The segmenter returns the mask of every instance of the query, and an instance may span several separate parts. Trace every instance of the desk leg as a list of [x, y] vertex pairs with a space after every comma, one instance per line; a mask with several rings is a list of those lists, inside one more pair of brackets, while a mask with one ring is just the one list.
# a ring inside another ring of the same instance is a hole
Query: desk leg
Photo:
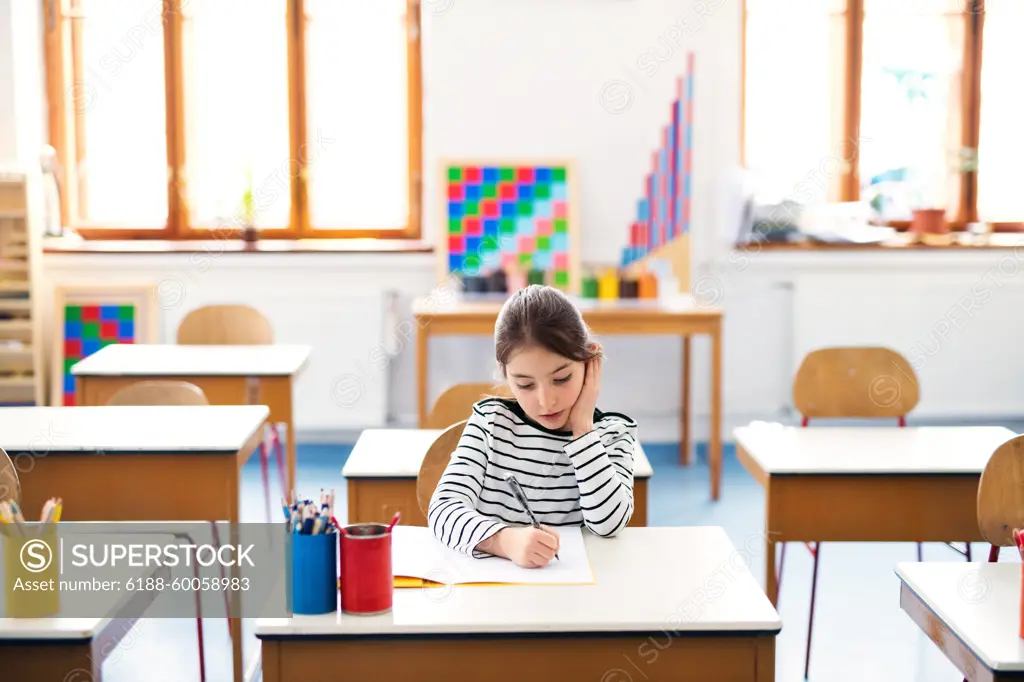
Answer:
[[423, 428], [427, 420], [428, 412], [427, 406], [428, 394], [428, 354], [429, 324], [419, 326], [417, 337], [417, 357], [416, 361], [417, 385], [418, 428]]
[[[245, 672], [243, 656], [243, 641], [242, 622], [241, 618], [231, 618], [232, 613], [228, 612], [229, 631], [232, 642], [232, 682], [244, 682]], [[229, 542], [233, 545], [237, 546], [239, 542], [240, 503], [239, 497], [240, 493], [238, 485], [232, 485], [232, 491], [229, 516]], [[240, 615], [240, 596], [237, 591], [229, 590], [229, 608]], [[232, 579], [240, 578], [240, 569], [235, 563], [230, 570]]]
[[691, 462], [690, 421], [690, 378], [691, 374], [690, 359], [690, 338], [687, 334], [682, 339], [682, 356], [681, 435], [680, 463], [684, 466], [688, 466]]
[[711, 499], [717, 501], [720, 496], [722, 469], [721, 418], [722, 396], [722, 331], [720, 323], [712, 335], [712, 359], [711, 394], [709, 454], [709, 466], [711, 474]]
[[765, 550], [766, 572], [765, 591], [766, 595], [773, 606], [777, 606], [778, 590], [778, 585], [776, 573], [775, 543], [769, 533], [766, 530], [765, 537]]

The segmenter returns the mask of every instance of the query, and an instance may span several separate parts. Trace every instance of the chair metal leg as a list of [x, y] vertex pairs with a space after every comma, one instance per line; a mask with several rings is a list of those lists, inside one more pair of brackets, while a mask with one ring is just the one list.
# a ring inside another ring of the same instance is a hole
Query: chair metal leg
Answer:
[[972, 561], [971, 548], [971, 543], [967, 541], [965, 549], [965, 555], [967, 563]]
[[[196, 613], [197, 635], [200, 670], [200, 682], [206, 682], [205, 669], [205, 657], [201, 602], [202, 591], [196, 589], [195, 593]], [[196, 562], [194, 565], [194, 576], [198, 582], [199, 576], [199, 566]]]
[[923, 552], [922, 554], [923, 547], [923, 543], [919, 542], [917, 544], [917, 558], [918, 562], [922, 562], [923, 560]]
[[816, 588], [820, 555], [820, 548], [821, 544], [820, 542], [815, 545], [812, 575], [812, 584], [810, 608], [805, 659], [805, 669], [804, 678], [807, 679], [809, 674], [809, 663], [811, 650], [814, 616], [816, 597]]
[[993, 563], [998, 562], [999, 552], [999, 546], [993, 545], [990, 548], [988, 562]]
[[276, 457], [278, 470], [279, 482], [283, 496], [287, 497], [287, 478], [285, 456], [285, 449], [279, 431], [277, 423], [271, 425], [271, 446], [273, 451], [273, 455]]
[[267, 514], [267, 519], [268, 523], [273, 521], [269, 484], [269, 452], [265, 437], [260, 446], [260, 458], [261, 474]]
[[[228, 590], [223, 590], [225, 605], [225, 619], [229, 628], [229, 634], [232, 634], [230, 601]], [[214, 546], [218, 551], [221, 546], [217, 522], [211, 522], [212, 528]], [[218, 562], [220, 571], [222, 585], [226, 578], [224, 563]]]

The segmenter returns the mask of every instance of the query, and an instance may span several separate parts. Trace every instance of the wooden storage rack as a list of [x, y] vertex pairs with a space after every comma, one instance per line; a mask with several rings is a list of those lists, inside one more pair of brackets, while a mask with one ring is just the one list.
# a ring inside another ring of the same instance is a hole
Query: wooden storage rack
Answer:
[[34, 233], [34, 202], [33, 179], [26, 173], [0, 169], [0, 406], [23, 405], [45, 405], [45, 378], [43, 374], [41, 320], [38, 305], [38, 279], [41, 263], [41, 241]]

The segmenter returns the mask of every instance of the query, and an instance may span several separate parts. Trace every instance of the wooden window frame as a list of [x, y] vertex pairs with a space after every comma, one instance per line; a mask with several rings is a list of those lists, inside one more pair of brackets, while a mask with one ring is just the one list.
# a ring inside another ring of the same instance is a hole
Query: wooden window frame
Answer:
[[[863, 42], [864, 0], [847, 0], [844, 27], [844, 36], [846, 57], [843, 73], [843, 106], [841, 112], [845, 163], [839, 179], [839, 202], [859, 201], [859, 150], [856, 141], [860, 139], [861, 86]], [[965, 0], [961, 4], [961, 12], [965, 26], [963, 52], [963, 80], [961, 86], [961, 147], [972, 149], [977, 154], [980, 138], [980, 126], [982, 51], [986, 10], [984, 0]], [[977, 201], [978, 187], [977, 171], [972, 169], [960, 172], [960, 199], [957, 213], [950, 221], [950, 228], [955, 231], [965, 230], [968, 224], [978, 221]], [[746, 0], [742, 0], [741, 55], [741, 81], [740, 144], [742, 165], [746, 165], [746, 81], [748, 12]], [[991, 227], [998, 232], [1013, 232], [1024, 231], [1024, 222], [994, 222]], [[900, 230], [909, 229], [909, 221], [892, 221], [888, 224]]]
[[[85, 157], [82, 112], [76, 107], [67, 107], [68, 98], [84, 97], [82, 68], [79, 0], [43, 0], [44, 53], [50, 139], [61, 168], [61, 221], [87, 240], [121, 240], [130, 239], [181, 240], [242, 239], [242, 227], [231, 225], [208, 229], [191, 226], [187, 198], [183, 44], [182, 6], [188, 0], [162, 0], [165, 74], [168, 215], [166, 224], [160, 229], [127, 229], [72, 223], [71, 215], [87, 213], [70, 209], [83, 200], [73, 179], [77, 161]], [[372, 229], [350, 228], [314, 229], [310, 225], [305, 151], [309, 142], [306, 121], [307, 85], [305, 75], [306, 37], [305, 0], [286, 0], [290, 146], [290, 184], [291, 210], [288, 228], [259, 230], [259, 239], [378, 239], [417, 240], [422, 238], [422, 133], [421, 0], [406, 0], [408, 135], [408, 188], [409, 206], [406, 224], [402, 229]]]

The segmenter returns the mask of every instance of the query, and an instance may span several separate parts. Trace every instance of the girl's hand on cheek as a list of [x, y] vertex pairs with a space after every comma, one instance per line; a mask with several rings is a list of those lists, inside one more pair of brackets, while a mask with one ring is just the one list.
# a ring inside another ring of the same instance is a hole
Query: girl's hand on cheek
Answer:
[[597, 402], [600, 386], [602, 360], [599, 356], [585, 363], [585, 377], [579, 397], [570, 412], [569, 420], [575, 439], [593, 430], [593, 417]]

